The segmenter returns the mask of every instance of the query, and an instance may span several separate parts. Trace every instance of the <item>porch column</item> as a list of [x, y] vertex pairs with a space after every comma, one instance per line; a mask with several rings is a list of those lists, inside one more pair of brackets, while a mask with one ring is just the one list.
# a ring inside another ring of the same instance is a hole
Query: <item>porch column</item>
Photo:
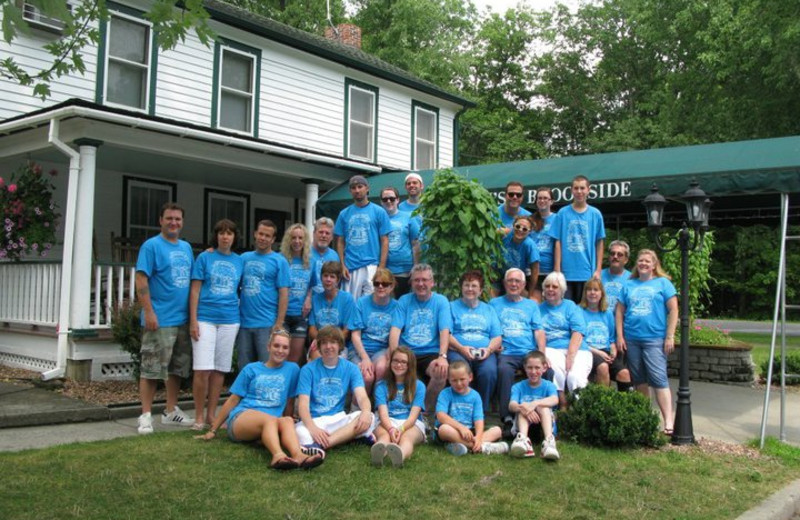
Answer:
[[88, 329], [90, 325], [90, 311], [91, 285], [93, 265], [93, 247], [96, 161], [97, 149], [103, 142], [90, 139], [79, 139], [74, 142], [79, 147], [80, 157], [80, 175], [78, 185], [75, 223], [74, 248], [72, 269], [71, 312], [70, 318], [71, 330]]
[[306, 185], [305, 208], [305, 225], [308, 230], [313, 231], [313, 226], [316, 219], [315, 214], [316, 205], [319, 195], [319, 181], [312, 179], [304, 179], [302, 182]]

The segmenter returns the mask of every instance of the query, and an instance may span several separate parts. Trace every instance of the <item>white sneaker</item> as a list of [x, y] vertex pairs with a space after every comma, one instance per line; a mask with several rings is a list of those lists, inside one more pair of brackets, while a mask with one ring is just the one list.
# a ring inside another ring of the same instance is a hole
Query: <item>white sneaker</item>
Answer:
[[386, 455], [390, 460], [394, 468], [402, 468], [404, 461], [402, 450], [399, 445], [394, 443], [391, 443], [386, 446]]
[[510, 454], [512, 457], [521, 458], [526, 456], [527, 449], [526, 442], [528, 439], [523, 434], [519, 433], [514, 440], [511, 445], [510, 450]]
[[490, 455], [501, 454], [506, 454], [509, 450], [509, 445], [505, 442], [484, 442], [481, 447], [482, 454]]
[[150, 412], [148, 412], [140, 415], [138, 419], [138, 426], [137, 430], [139, 434], [150, 434], [154, 431], [152, 423], [152, 417]]
[[382, 467], [384, 459], [387, 453], [387, 448], [385, 444], [381, 442], [376, 442], [370, 447], [371, 462], [374, 467]]
[[542, 457], [547, 460], [551, 460], [555, 461], [560, 459], [560, 455], [556, 447], [556, 443], [555, 438], [551, 437], [542, 442]]
[[468, 450], [465, 444], [459, 443], [446, 443], [446, 450], [451, 454], [455, 456], [461, 456], [467, 454]]
[[190, 426], [191, 421], [185, 413], [176, 405], [172, 412], [168, 413], [164, 410], [161, 416], [161, 422], [163, 425], [182, 426]]

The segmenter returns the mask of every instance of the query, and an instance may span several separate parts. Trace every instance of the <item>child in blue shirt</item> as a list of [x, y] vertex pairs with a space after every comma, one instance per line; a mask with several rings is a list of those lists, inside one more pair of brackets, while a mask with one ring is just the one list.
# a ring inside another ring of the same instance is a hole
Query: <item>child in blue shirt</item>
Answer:
[[470, 452], [488, 454], [503, 454], [508, 452], [508, 445], [504, 442], [499, 442], [502, 436], [501, 428], [494, 426], [484, 432], [484, 416], [482, 402], [479, 394], [469, 386], [472, 379], [472, 370], [465, 361], [456, 361], [449, 365], [448, 378], [450, 385], [439, 394], [436, 406], [436, 414], [437, 438], [446, 444], [446, 450], [457, 457]]
[[408, 347], [400, 346], [391, 352], [389, 370], [375, 388], [375, 401], [379, 422], [374, 432], [376, 441], [371, 450], [371, 461], [374, 466], [381, 467], [386, 457], [390, 459], [393, 467], [402, 467], [405, 460], [412, 455], [414, 446], [425, 441], [425, 423], [419, 418], [424, 406], [425, 394], [425, 385], [416, 378], [416, 359], [413, 353]]
[[546, 460], [556, 460], [560, 458], [553, 433], [554, 420], [552, 409], [557, 406], [559, 401], [557, 388], [553, 383], [542, 378], [547, 366], [547, 360], [544, 353], [537, 351], [531, 351], [524, 357], [524, 367], [527, 379], [516, 384], [512, 387], [509, 411], [516, 414], [515, 423], [517, 434], [511, 446], [510, 455], [516, 457], [535, 457], [529, 434], [530, 425], [540, 425], [544, 436], [541, 454]]

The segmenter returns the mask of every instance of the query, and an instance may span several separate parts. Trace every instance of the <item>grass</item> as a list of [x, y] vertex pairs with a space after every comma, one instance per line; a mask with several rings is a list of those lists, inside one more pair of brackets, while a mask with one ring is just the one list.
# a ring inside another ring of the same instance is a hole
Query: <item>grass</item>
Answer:
[[366, 446], [346, 446], [330, 453], [325, 464], [311, 472], [280, 473], [267, 469], [268, 457], [263, 449], [217, 440], [206, 443], [194, 440], [188, 431], [0, 454], [3, 477], [0, 495], [4, 519], [23, 519], [190, 518], [194, 519], [365, 518], [398, 519], [468, 517], [472, 518], [677, 519], [734, 518], [799, 475], [800, 457], [794, 452], [753, 459], [738, 456], [703, 453], [699, 449], [618, 451], [590, 448], [564, 442], [559, 444], [563, 459], [556, 463], [499, 456], [467, 456], [456, 459], [437, 446], [421, 446], [403, 470], [371, 468]]
[[[734, 339], [748, 343], [754, 346], [751, 352], [752, 359], [756, 366], [756, 372], [760, 375], [761, 369], [761, 364], [769, 358], [769, 354], [771, 341], [771, 333], [752, 333], [732, 332], [731, 335]], [[800, 337], [794, 336], [786, 336], [787, 352], [800, 349]], [[780, 354], [780, 335], [776, 339], [776, 354]]]

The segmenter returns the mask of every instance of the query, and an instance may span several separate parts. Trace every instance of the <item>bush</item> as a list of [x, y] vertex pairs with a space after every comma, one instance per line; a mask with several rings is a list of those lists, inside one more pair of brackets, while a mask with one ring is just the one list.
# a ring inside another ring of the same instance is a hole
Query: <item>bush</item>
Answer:
[[[786, 384], [791, 385], [800, 385], [800, 351], [789, 351], [786, 356]], [[780, 355], [778, 352], [773, 359], [773, 371], [772, 380], [773, 384], [780, 384], [780, 372], [781, 368]], [[764, 359], [760, 366], [763, 379], [766, 380], [768, 369], [768, 359]]]
[[592, 384], [578, 392], [570, 395], [568, 409], [558, 415], [559, 432], [566, 438], [590, 445], [610, 447], [654, 447], [662, 445], [665, 441], [659, 430], [659, 415], [652, 409], [649, 399], [637, 392], [621, 392], [605, 386]]
[[142, 329], [140, 321], [141, 306], [137, 303], [124, 302], [121, 306], [112, 308], [112, 315], [111, 330], [114, 340], [119, 343], [122, 349], [130, 354], [134, 362], [133, 378], [138, 381], [140, 375], [141, 355], [141, 341]]

